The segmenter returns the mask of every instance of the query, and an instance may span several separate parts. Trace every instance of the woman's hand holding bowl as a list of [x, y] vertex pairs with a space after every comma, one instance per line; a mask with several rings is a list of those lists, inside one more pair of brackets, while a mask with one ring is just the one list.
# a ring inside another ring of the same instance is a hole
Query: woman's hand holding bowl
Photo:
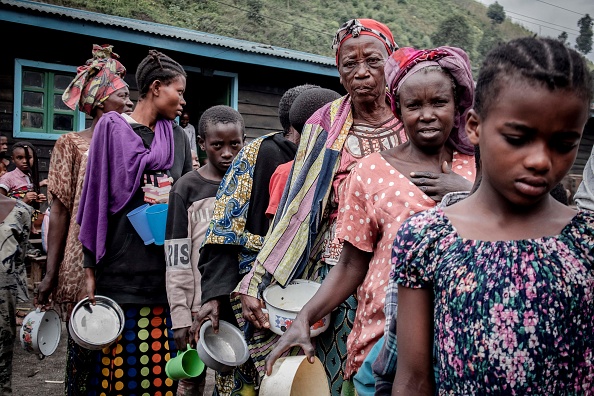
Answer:
[[258, 329], [264, 328], [269, 329], [270, 325], [268, 315], [262, 311], [263, 305], [262, 300], [252, 296], [243, 294], [239, 295], [242, 306], [242, 312], [243, 318], [251, 323]]
[[271, 375], [273, 366], [276, 360], [292, 347], [295, 346], [301, 347], [307, 357], [308, 362], [313, 363], [315, 350], [311, 341], [309, 320], [299, 313], [295, 319], [287, 330], [281, 337], [271, 352], [266, 358], [266, 374]]

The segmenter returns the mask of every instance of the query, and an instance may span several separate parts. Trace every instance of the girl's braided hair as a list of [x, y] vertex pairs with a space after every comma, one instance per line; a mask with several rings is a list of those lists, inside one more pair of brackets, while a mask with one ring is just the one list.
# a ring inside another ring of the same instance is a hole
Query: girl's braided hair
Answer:
[[557, 40], [548, 38], [524, 37], [501, 44], [489, 52], [482, 65], [476, 86], [474, 110], [482, 117], [486, 117], [490, 106], [505, 82], [515, 81], [520, 77], [525, 81], [543, 86], [552, 91], [557, 89], [571, 91], [589, 104], [592, 97], [592, 77], [589, 72], [585, 61], [581, 55]]
[[156, 79], [167, 85], [179, 76], [187, 77], [186, 72], [180, 64], [166, 55], [156, 50], [149, 50], [149, 54], [142, 60], [138, 66], [136, 73], [136, 81], [138, 86], [140, 98], [144, 98], [148, 92], [151, 85]]

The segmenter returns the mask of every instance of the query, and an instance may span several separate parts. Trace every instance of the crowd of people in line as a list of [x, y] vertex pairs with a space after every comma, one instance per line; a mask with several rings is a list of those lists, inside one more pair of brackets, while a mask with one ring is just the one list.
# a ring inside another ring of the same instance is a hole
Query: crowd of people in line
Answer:
[[[554, 39], [526, 37], [500, 44], [487, 55], [475, 79], [465, 49], [445, 46], [427, 49], [399, 48], [388, 26], [372, 19], [350, 19], [339, 28], [332, 43], [344, 95], [318, 85], [304, 84], [289, 88], [280, 99], [278, 113], [282, 129], [247, 142], [243, 115], [223, 104], [205, 110], [195, 129], [185, 108], [186, 73], [180, 63], [153, 49], [135, 69], [139, 100], [133, 105], [125, 78], [126, 69], [111, 45], [96, 46], [63, 95], [64, 103], [93, 119], [89, 129], [64, 134], [54, 143], [47, 181], [40, 181], [35, 148], [28, 142], [13, 143], [11, 155], [2, 154], [0, 185], [0, 394], [10, 394], [16, 303], [29, 299], [23, 255], [39, 203], [47, 200], [39, 186], [46, 183], [49, 206], [46, 273], [34, 296], [36, 305], [57, 310], [65, 323], [79, 300], [102, 295], [117, 301], [126, 316], [126, 330], [115, 343], [102, 350], [87, 350], [68, 336], [64, 392], [68, 395], [204, 395], [206, 374], [176, 382], [166, 376], [165, 365], [178, 352], [196, 344], [206, 320], [217, 331], [222, 319], [241, 328], [250, 352], [248, 361], [229, 372], [215, 372], [214, 396], [257, 395], [261, 381], [281, 356], [301, 355], [322, 361], [332, 396], [471, 394], [594, 395], [594, 150], [571, 207], [561, 181], [572, 167], [590, 110], [594, 85], [585, 61], [577, 52]], [[282, 337], [273, 333], [261, 294], [271, 284], [287, 285], [296, 279], [322, 283]], [[168, 207], [164, 245], [145, 244], [126, 215], [154, 198], [154, 185]], [[310, 326], [331, 313], [330, 328], [311, 338]], [[9, 150], [4, 136], [0, 140], [3, 154]], [[205, 164], [198, 163], [198, 150], [206, 155]]]

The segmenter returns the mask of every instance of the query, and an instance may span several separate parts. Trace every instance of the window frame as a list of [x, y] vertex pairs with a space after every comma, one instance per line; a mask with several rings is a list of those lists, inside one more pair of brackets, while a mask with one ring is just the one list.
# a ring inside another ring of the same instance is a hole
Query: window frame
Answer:
[[[224, 71], [218, 70], [212, 70], [213, 76], [225, 77], [230, 80], [229, 89], [229, 106], [238, 111], [238, 73]], [[202, 68], [199, 67], [183, 65], [184, 70], [187, 72], [192, 72], [201, 74], [204, 72]]]
[[225, 77], [230, 79], [229, 106], [238, 111], [238, 73], [215, 70], [213, 75], [218, 76]]
[[[52, 73], [59, 72], [68, 72], [76, 74], [77, 68], [73, 66], [34, 61], [24, 59], [16, 58], [14, 72], [14, 96], [13, 127], [13, 138], [20, 138], [46, 140], [56, 140], [61, 136], [72, 131], [65, 131], [62, 133], [52, 133], [23, 131], [21, 128], [21, 116], [25, 110], [23, 104], [23, 91], [22, 87], [23, 81], [23, 68], [33, 68]], [[75, 109], [74, 114], [74, 131], [79, 131], [85, 129], [86, 117], [85, 113]], [[50, 104], [44, 105], [43, 111], [44, 117], [48, 115], [48, 122], [53, 123], [53, 115], [55, 112], [53, 108], [53, 98], [46, 97], [46, 103], [52, 103], [51, 108], [47, 107]], [[43, 91], [46, 96], [49, 92], [46, 86]]]

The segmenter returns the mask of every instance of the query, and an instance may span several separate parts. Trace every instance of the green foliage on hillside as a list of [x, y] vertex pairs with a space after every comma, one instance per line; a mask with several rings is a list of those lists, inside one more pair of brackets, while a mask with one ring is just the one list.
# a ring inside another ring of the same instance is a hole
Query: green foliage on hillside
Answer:
[[331, 46], [334, 32], [344, 21], [354, 18], [373, 18], [386, 24], [390, 27], [399, 46], [430, 47], [449, 42], [438, 34], [444, 22], [452, 23], [457, 15], [464, 24], [463, 29], [468, 34], [464, 42], [476, 72], [486, 52], [500, 40], [506, 41], [510, 39], [533, 34], [524, 28], [507, 20], [499, 25], [492, 24], [487, 14], [487, 6], [472, 0], [244, 0], [48, 0], [44, 2], [75, 8], [165, 24], [287, 48], [333, 57]]

